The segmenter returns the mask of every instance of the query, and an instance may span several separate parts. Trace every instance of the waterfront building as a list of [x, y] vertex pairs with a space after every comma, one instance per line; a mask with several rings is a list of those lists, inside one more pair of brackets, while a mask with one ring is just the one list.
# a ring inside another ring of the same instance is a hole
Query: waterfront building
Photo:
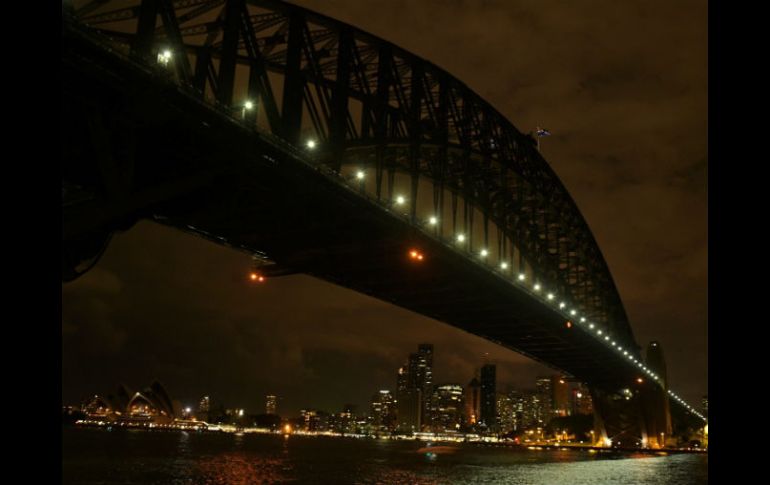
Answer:
[[431, 415], [431, 429], [435, 432], [454, 432], [458, 431], [462, 425], [464, 412], [463, 397], [463, 389], [461, 385], [457, 384], [446, 384], [436, 387], [431, 397], [431, 403], [430, 407]]
[[271, 415], [277, 415], [277, 396], [273, 395], [266, 395], [266, 414]]

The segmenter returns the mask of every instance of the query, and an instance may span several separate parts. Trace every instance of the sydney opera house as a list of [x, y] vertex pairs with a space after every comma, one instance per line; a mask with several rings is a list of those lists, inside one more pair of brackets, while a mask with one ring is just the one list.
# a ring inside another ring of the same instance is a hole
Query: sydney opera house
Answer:
[[120, 385], [114, 394], [102, 395], [95, 395], [84, 403], [83, 409], [89, 421], [111, 422], [127, 425], [161, 425], [170, 424], [182, 418], [182, 410], [179, 401], [172, 401], [164, 387], [156, 381], [142, 391], [133, 391], [124, 385]]

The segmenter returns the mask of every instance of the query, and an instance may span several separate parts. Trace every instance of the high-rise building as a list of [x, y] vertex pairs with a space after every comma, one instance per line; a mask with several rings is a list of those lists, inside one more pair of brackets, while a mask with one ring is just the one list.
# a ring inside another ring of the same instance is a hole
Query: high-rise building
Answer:
[[538, 426], [545, 427], [549, 422], [553, 415], [553, 384], [551, 376], [547, 377], [538, 377], [536, 381], [536, 390], [538, 405], [537, 413]]
[[421, 396], [420, 390], [416, 388], [416, 372], [412, 372], [411, 369], [416, 368], [416, 354], [411, 354], [407, 363], [399, 368], [397, 376], [396, 398], [397, 416], [397, 429], [401, 432], [409, 433], [420, 430], [420, 418]]
[[429, 425], [430, 400], [432, 387], [433, 344], [419, 344], [417, 353], [410, 354], [407, 363], [399, 369], [397, 377], [396, 397], [398, 413], [398, 427], [401, 432], [421, 431], [423, 427]]
[[570, 395], [570, 385], [567, 379], [562, 376], [551, 376], [552, 384], [552, 417], [566, 416], [570, 414], [570, 403], [569, 399]]
[[461, 385], [457, 384], [446, 384], [435, 387], [431, 400], [431, 427], [434, 432], [458, 431], [462, 424], [464, 407], [463, 404], [463, 389]]
[[570, 411], [572, 415], [585, 414], [592, 414], [593, 411], [592, 400], [589, 390], [585, 384], [581, 383], [578, 383], [570, 388]]
[[343, 410], [339, 413], [331, 415], [329, 418], [329, 426], [331, 430], [340, 433], [345, 434], [356, 433], [356, 418], [354, 414], [354, 406], [349, 404], [343, 406]]
[[273, 415], [277, 415], [277, 397], [274, 395], [266, 395], [266, 414]]
[[510, 396], [503, 393], [498, 393], [497, 398], [497, 423], [500, 433], [507, 433], [515, 429], [516, 418], [515, 411], [513, 404], [513, 401]]
[[481, 401], [480, 384], [477, 378], [475, 376], [465, 389], [465, 422], [471, 426], [476, 425], [480, 419], [480, 405]]
[[496, 401], [496, 366], [493, 364], [486, 364], [481, 369], [480, 408], [480, 422], [485, 425], [488, 429], [492, 429], [496, 427], [497, 422]]
[[210, 400], [209, 396], [203, 396], [200, 400], [198, 406], [196, 414], [196, 419], [200, 420], [205, 422], [209, 420], [210, 408]]
[[429, 425], [430, 407], [430, 399], [431, 401], [433, 383], [432, 378], [433, 354], [434, 349], [432, 344], [420, 344], [418, 347], [416, 377], [416, 383], [421, 392], [421, 404], [420, 415], [421, 429]]
[[396, 402], [390, 390], [381, 390], [373, 395], [370, 406], [370, 416], [372, 419], [372, 424], [377, 431], [388, 431], [393, 429], [396, 425]]

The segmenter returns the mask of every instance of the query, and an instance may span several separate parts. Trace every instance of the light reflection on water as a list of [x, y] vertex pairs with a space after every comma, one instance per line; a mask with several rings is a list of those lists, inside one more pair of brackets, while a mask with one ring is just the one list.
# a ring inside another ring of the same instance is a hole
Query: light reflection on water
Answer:
[[509, 483], [525, 485], [554, 484], [585, 485], [589, 484], [680, 485], [708, 484], [708, 455], [673, 455], [658, 457], [641, 454], [631, 455], [570, 451], [532, 451], [490, 446], [464, 445], [453, 448], [425, 449], [426, 443], [407, 441], [390, 441], [290, 436], [212, 434], [193, 432], [159, 432], [64, 428], [62, 465], [64, 484], [100, 485], [105, 484], [235, 485], [278, 483], [387, 484], [486, 484]]

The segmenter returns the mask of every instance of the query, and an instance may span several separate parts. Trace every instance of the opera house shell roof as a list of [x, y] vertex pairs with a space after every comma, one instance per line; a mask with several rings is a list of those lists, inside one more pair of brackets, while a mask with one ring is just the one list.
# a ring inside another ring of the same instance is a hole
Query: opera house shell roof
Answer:
[[122, 383], [114, 394], [102, 395], [96, 395], [89, 399], [83, 408], [89, 418], [110, 421], [130, 421], [164, 423], [168, 423], [181, 416], [181, 407], [178, 401], [172, 401], [164, 386], [155, 380], [150, 386], [141, 391], [133, 391]]

